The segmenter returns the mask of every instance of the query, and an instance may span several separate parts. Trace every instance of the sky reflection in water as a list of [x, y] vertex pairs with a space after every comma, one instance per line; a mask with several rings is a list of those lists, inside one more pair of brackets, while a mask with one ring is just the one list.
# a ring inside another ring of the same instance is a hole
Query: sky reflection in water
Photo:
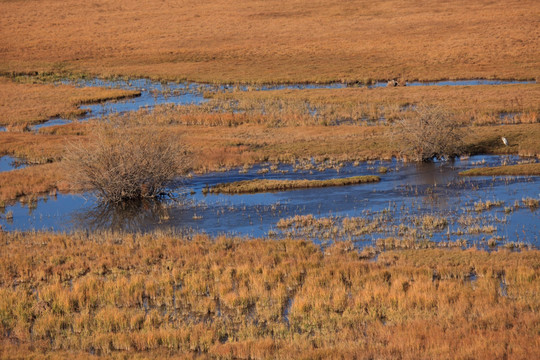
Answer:
[[[394, 226], [385, 231], [353, 238], [368, 245], [377, 238], [397, 235], [397, 228], [400, 223], [411, 225], [416, 217], [429, 213], [449, 219], [449, 231], [453, 233], [464, 227], [457, 221], [461, 215], [473, 217], [478, 226], [491, 225], [496, 227], [496, 232], [491, 234], [449, 234], [448, 229], [428, 235], [435, 241], [465, 239], [473, 244], [483, 238], [499, 236], [509, 241], [519, 241], [539, 246], [540, 212], [521, 205], [522, 198], [540, 198], [540, 177], [460, 177], [457, 172], [473, 167], [498, 165], [503, 162], [516, 163], [520, 158], [513, 156], [476, 156], [455, 163], [407, 164], [396, 161], [389, 162], [361, 163], [358, 167], [349, 164], [337, 171], [302, 170], [294, 172], [291, 165], [280, 165], [278, 173], [257, 174], [258, 169], [270, 167], [266, 165], [257, 166], [244, 173], [235, 170], [198, 176], [185, 180], [177, 201], [146, 202], [122, 209], [99, 205], [92, 195], [63, 195], [39, 201], [34, 210], [20, 204], [7, 207], [6, 211], [13, 211], [13, 219], [8, 221], [2, 216], [0, 223], [5, 230], [53, 230], [60, 231], [108, 229], [134, 231], [147, 231], [172, 228], [184, 231], [205, 232], [212, 235], [227, 234], [255, 237], [267, 236], [270, 231], [278, 236], [285, 236], [275, 227], [280, 218], [311, 214], [317, 217], [364, 217], [370, 219], [382, 216], [387, 224]], [[377, 174], [378, 166], [385, 166], [390, 170], [381, 176], [381, 182], [360, 185], [241, 195], [202, 194], [202, 188], [219, 183], [259, 178], [276, 179], [325, 179], [360, 175]], [[472, 210], [474, 203], [480, 200], [504, 201], [504, 205], [479, 213]], [[505, 212], [505, 207], [511, 207], [512, 212]], [[521, 207], [512, 207], [517, 200]], [[318, 242], [325, 239], [312, 238]]]

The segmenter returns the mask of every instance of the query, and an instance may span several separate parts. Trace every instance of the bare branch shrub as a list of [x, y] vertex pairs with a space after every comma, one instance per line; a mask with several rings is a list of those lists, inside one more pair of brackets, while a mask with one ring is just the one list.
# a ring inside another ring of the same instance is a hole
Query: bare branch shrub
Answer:
[[157, 129], [139, 127], [117, 126], [106, 124], [98, 127], [93, 137], [88, 141], [68, 145], [63, 162], [71, 183], [80, 188], [94, 191], [101, 200], [110, 203], [118, 203], [129, 200], [158, 197], [163, 194], [164, 188], [180, 174], [186, 167], [186, 158], [179, 142], [170, 135]]
[[407, 112], [399, 121], [395, 123], [395, 129], [394, 133], [401, 149], [402, 156], [415, 161], [431, 161], [435, 159], [443, 160], [453, 158], [460, 155], [463, 147], [463, 134], [462, 129], [459, 124], [453, 113], [443, 108], [436, 106], [420, 105], [413, 111]]

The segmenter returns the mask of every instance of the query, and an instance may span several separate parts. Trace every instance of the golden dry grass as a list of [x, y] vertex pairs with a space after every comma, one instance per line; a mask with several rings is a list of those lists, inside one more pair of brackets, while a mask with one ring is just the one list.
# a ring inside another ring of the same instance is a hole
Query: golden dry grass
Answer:
[[[359, 126], [355, 125], [327, 126], [290, 126], [274, 128], [262, 125], [245, 124], [233, 127], [225, 126], [208, 126], [164, 125], [153, 115], [145, 115], [134, 122], [143, 124], [153, 122], [158, 124], [157, 128], [181, 139], [190, 158], [192, 169], [196, 172], [203, 172], [228, 169], [238, 166], [251, 165], [267, 161], [291, 163], [299, 160], [313, 158], [318, 162], [330, 159], [335, 162], [387, 159], [400, 156], [400, 149], [392, 133], [392, 126]], [[78, 141], [86, 141], [95, 123], [69, 125], [45, 129], [39, 134], [25, 133], [0, 133], [0, 154], [6, 154], [22, 157], [32, 162], [40, 163], [60, 160], [64, 154], [65, 144]], [[540, 152], [540, 127], [537, 123], [499, 126], [474, 126], [467, 129], [464, 144], [467, 153], [517, 154], [527, 156], [538, 156]], [[54, 188], [60, 179], [70, 177], [63, 171], [58, 171], [54, 177], [48, 177], [46, 188]], [[4, 174], [3, 188], [19, 188], [10, 186], [10, 174]], [[5, 192], [3, 196], [5, 200], [16, 198], [17, 192], [11, 193]], [[33, 182], [25, 188], [24, 193], [29, 194], [34, 187]], [[505, 146], [500, 139], [503, 135], [509, 140], [510, 146]], [[148, 131], [155, 131], [152, 126], [138, 124]], [[171, 120], [169, 116], [164, 116], [163, 122]]]
[[6, 126], [13, 129], [22, 129], [27, 125], [38, 123], [59, 116], [66, 118], [75, 117], [85, 113], [78, 106], [82, 104], [98, 102], [136, 96], [140, 92], [117, 89], [109, 89], [94, 87], [77, 88], [73, 86], [63, 85], [29, 84], [16, 83], [6, 78], [0, 77], [0, 126]]
[[519, 175], [530, 176], [540, 176], [540, 163], [532, 163], [530, 164], [506, 165], [507, 166], [489, 167], [471, 169], [461, 172], [460, 171], [460, 175], [467, 176], [515, 176]]
[[31, 166], [21, 169], [4, 172], [0, 172], [0, 202], [6, 202], [21, 197], [35, 198], [39, 195], [56, 194], [57, 190], [65, 192], [73, 189], [72, 184], [65, 180], [66, 174], [62, 172], [61, 168], [58, 163], [40, 165]]
[[338, 242], [322, 250], [311, 242], [290, 240], [273, 241], [225, 238], [211, 239], [200, 234], [188, 240], [170, 232], [141, 235], [101, 233], [92, 234], [0, 233], [0, 358], [38, 357], [46, 353], [48, 359], [95, 354], [106, 358], [188, 356], [248, 359], [346, 358], [461, 359], [531, 359], [540, 356], [538, 347], [540, 255], [537, 250], [484, 252], [475, 250], [413, 250], [384, 252], [374, 261], [364, 259], [351, 242]]
[[341, 178], [325, 180], [270, 180], [264, 179], [248, 180], [229, 183], [222, 183], [211, 187], [208, 191], [211, 193], [229, 193], [234, 194], [263, 192], [280, 191], [296, 189], [314, 188], [360, 184], [380, 181], [379, 176], [357, 176], [355, 177]]
[[[389, 159], [393, 156], [399, 156], [400, 149], [392, 137], [392, 128], [385, 126], [360, 126], [344, 125], [335, 127], [319, 126], [307, 126], [276, 128], [252, 125], [245, 125], [237, 127], [174, 127], [184, 138], [188, 147], [193, 150], [195, 167], [202, 170], [242, 165], [265, 161], [278, 162], [291, 162], [297, 159], [313, 157], [318, 161], [327, 158], [342, 161]], [[540, 154], [540, 145], [537, 140], [540, 135], [540, 126], [533, 124], [473, 127], [468, 130], [464, 140], [466, 152], [473, 154], [483, 153], [528, 155], [535, 156]], [[507, 137], [511, 145], [506, 148], [499, 138], [503, 135]]]
[[475, 78], [481, 77], [516, 78], [534, 78], [539, 76], [539, 9], [536, 0], [493, 1], [485, 0], [470, 2], [461, 0], [404, 2], [396, 0], [377, 2], [363, 0], [267, 1], [236, 1], [216, 0], [203, 2], [191, 1], [179, 3], [171, 1], [125, 1], [120, 4], [111, 0], [103, 0], [89, 4], [78, 0], [0, 1], [2, 35], [0, 42], [2, 53], [0, 71], [30, 71], [81, 72], [108, 75], [118, 74], [204, 81], [283, 82], [387, 79], [401, 76], [410, 79]]
[[[321, 111], [328, 118], [334, 117], [349, 118], [366, 118], [376, 120], [382, 116], [391, 120], [399, 115], [400, 110], [404, 107], [425, 104], [442, 107], [454, 112], [459, 119], [465, 123], [472, 123], [481, 125], [485, 123], [500, 124], [499, 115], [503, 113], [523, 113], [532, 118], [529, 122], [538, 122], [540, 111], [540, 84], [510, 84], [512, 85], [444, 86], [431, 86], [365, 88], [318, 89], [259, 91], [238, 91], [230, 93], [219, 93], [214, 97], [221, 100], [234, 100], [239, 102], [238, 106], [245, 109], [260, 108], [262, 103], [268, 109], [271, 105], [291, 108], [299, 112], [305, 108], [306, 104]], [[528, 122], [524, 117], [523, 122]]]
[[[10, 155], [24, 159], [28, 162], [38, 164], [56, 161], [61, 159], [66, 144], [85, 137], [79, 136], [82, 132], [81, 127], [69, 124], [66, 128], [62, 127], [60, 134], [52, 133], [36, 134], [29, 132], [0, 132], [0, 155]], [[72, 129], [76, 130], [70, 131]]]

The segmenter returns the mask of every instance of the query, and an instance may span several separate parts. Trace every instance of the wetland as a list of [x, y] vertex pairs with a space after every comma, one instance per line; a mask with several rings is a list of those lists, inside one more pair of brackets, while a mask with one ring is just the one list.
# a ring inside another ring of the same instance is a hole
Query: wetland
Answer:
[[278, 359], [539, 359], [540, 293], [540, 99], [538, 44], [538, 1], [480, 1], [382, 2], [317, 0], [292, 2], [211, 0], [206, 2], [140, 1], [0, 1], [0, 258], [0, 359]]

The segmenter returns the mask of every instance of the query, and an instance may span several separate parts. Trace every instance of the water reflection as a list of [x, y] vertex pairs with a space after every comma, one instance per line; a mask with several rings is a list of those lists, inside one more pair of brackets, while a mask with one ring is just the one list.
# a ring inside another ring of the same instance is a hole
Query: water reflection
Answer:
[[0, 156], [0, 172], [10, 171], [16, 169], [20, 169], [25, 167], [28, 165], [22, 160], [9, 156]]
[[171, 205], [169, 202], [157, 199], [145, 199], [143, 200], [133, 201], [116, 204], [112, 204], [100, 202], [86, 209], [74, 213], [71, 220], [73, 229], [82, 229], [94, 231], [99, 230], [126, 231], [131, 232], [139, 232], [145, 230], [145, 224], [160, 224], [169, 220], [169, 213]]
[[[275, 171], [260, 171], [272, 168], [271, 164], [257, 165], [246, 171], [239, 169], [194, 176], [184, 181], [183, 189], [187, 192], [175, 200], [147, 201], [119, 206], [102, 205], [90, 194], [79, 195], [59, 194], [57, 198], [41, 199], [31, 206], [20, 203], [6, 206], [5, 213], [13, 212], [10, 220], [0, 212], [0, 224], [6, 231], [19, 230], [53, 230], [57, 231], [88, 230], [119, 230], [133, 232], [145, 232], [172, 228], [179, 231], [205, 232], [211, 235], [228, 234], [253, 237], [282, 236], [277, 226], [279, 220], [301, 215], [338, 218], [339, 224], [344, 217], [358, 217], [373, 220], [384, 215], [384, 227], [377, 233], [363, 234], [353, 238], [369, 245], [375, 238], [398, 236], [407, 228], [421, 227], [417, 221], [426, 215], [447, 219], [449, 228], [429, 234], [433, 241], [464, 240], [470, 241], [471, 246], [493, 238], [497, 241], [521, 241], [539, 246], [540, 209], [525, 206], [523, 198], [538, 199], [540, 177], [461, 177], [458, 172], [479, 166], [497, 166], [503, 163], [514, 164], [524, 160], [517, 157], [473, 156], [450, 163], [412, 164], [396, 161], [382, 161], [343, 165], [338, 172], [334, 169], [315, 170], [308, 164], [304, 167], [291, 164], [279, 164]], [[219, 194], [203, 194], [203, 188], [224, 182], [258, 179], [323, 179], [376, 174], [381, 176], [381, 182], [351, 186], [304, 189], [279, 192], [235, 195]], [[500, 201], [502, 204], [485, 211], [475, 211], [475, 202]], [[388, 169], [387, 173], [379, 174], [377, 169], [382, 166]], [[488, 233], [477, 230], [486, 226], [493, 227]]]

